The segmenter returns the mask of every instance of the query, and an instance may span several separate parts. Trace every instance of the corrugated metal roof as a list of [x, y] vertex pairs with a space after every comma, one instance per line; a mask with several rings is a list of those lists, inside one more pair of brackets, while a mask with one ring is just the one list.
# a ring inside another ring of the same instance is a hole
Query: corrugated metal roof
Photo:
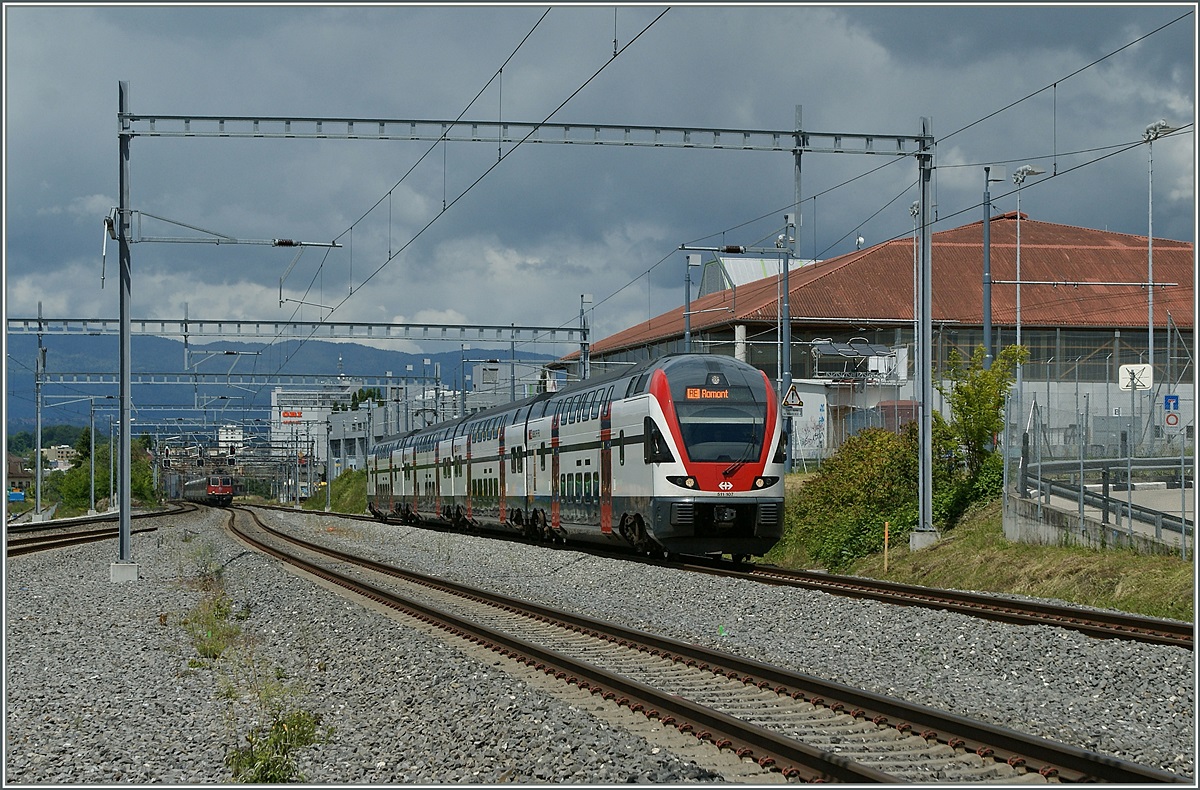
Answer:
[[[738, 286], [777, 274], [781, 271], [782, 255], [774, 258], [717, 256], [704, 263], [700, 280], [699, 296], [703, 297], [734, 285]], [[802, 266], [810, 264], [814, 261], [794, 258], [790, 261], [790, 269], [794, 271]]]
[[[1147, 323], [1148, 237], [1034, 221], [1021, 214], [1021, 321], [1023, 328], [1144, 329]], [[789, 276], [789, 308], [794, 325], [813, 324], [888, 325], [913, 321], [913, 240], [909, 236], [792, 270]], [[978, 326], [982, 325], [982, 220], [932, 235], [932, 321]], [[780, 275], [774, 275], [692, 301], [692, 333], [739, 323], [771, 323], [779, 321]], [[1178, 327], [1193, 327], [1194, 244], [1155, 238], [1153, 247], [1154, 317], [1156, 326], [1166, 327], [1169, 313]], [[1016, 326], [1016, 212], [991, 219], [992, 324], [999, 326]], [[603, 353], [683, 335], [683, 306], [592, 344], [592, 353]]]

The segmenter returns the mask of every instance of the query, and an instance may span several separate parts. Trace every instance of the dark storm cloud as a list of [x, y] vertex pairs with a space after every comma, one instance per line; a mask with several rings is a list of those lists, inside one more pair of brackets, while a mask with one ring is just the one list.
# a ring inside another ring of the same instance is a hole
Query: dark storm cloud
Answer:
[[[116, 83], [127, 79], [134, 113], [397, 118], [534, 121], [791, 130], [800, 104], [806, 130], [916, 134], [921, 116], [934, 118], [939, 229], [979, 220], [983, 164], [1038, 161], [1064, 175], [1026, 185], [1021, 209], [1038, 219], [1145, 234], [1147, 165], [1145, 145], [1102, 159], [1161, 116], [1186, 125], [1194, 119], [1194, 15], [1070, 78], [1072, 73], [1189, 11], [1190, 6], [682, 6], [648, 26], [666, 7], [553, 7], [497, 78], [496, 72], [547, 9], [528, 6], [221, 6], [6, 7], [6, 302], [11, 314], [32, 315], [41, 300], [51, 315], [116, 315], [115, 244], [108, 251], [106, 288], [99, 292], [102, 218], [117, 199]], [[405, 141], [138, 139], [132, 143], [132, 207], [242, 239], [339, 240], [340, 250], [306, 250], [286, 278], [284, 298], [339, 307], [335, 320], [559, 323], [576, 321], [580, 293], [595, 295], [597, 333], [611, 333], [682, 303], [682, 244], [771, 244], [794, 197], [793, 158], [785, 153], [577, 145], [409, 142]], [[329, 311], [280, 303], [280, 278], [296, 253], [258, 245], [135, 244], [135, 315], [192, 316], [285, 319], [300, 309], [308, 319]], [[910, 232], [916, 168], [910, 159], [813, 154], [803, 157], [801, 257], [828, 257], [847, 252], [860, 232], [870, 244]], [[1155, 144], [1155, 235], [1191, 241], [1194, 231], [1194, 134]], [[999, 211], [1016, 208], [1009, 184], [992, 188]], [[145, 221], [145, 234], [178, 235], [181, 230]]]

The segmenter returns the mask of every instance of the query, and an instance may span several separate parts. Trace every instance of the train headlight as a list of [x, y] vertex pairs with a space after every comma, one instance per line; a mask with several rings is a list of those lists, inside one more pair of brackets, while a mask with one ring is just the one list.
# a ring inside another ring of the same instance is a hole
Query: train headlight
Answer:
[[698, 485], [696, 479], [691, 476], [666, 476], [667, 481], [675, 485], [685, 488], [695, 490]]
[[776, 476], [765, 476], [756, 478], [754, 484], [755, 488], [766, 488], [775, 484], [780, 479]]

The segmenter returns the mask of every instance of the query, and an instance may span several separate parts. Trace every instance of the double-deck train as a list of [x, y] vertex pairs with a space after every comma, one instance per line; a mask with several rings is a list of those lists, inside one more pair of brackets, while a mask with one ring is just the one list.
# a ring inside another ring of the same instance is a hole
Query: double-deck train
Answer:
[[187, 480], [183, 484], [183, 499], [204, 504], [219, 506], [227, 506], [233, 501], [235, 482], [233, 477], [227, 474], [212, 474]]
[[736, 560], [765, 553], [782, 537], [785, 440], [777, 396], [764, 372], [726, 355], [677, 354], [661, 357], [607, 377], [591, 380], [387, 439], [375, 446], [368, 460], [368, 510], [378, 519], [412, 524], [435, 522], [466, 528], [507, 530], [541, 540], [606, 544], [646, 553], [731, 556]]

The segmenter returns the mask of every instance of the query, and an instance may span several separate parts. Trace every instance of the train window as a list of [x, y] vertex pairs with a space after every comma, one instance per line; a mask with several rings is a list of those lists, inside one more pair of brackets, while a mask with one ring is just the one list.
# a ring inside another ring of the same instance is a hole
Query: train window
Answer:
[[663, 435], [651, 417], [647, 415], [644, 419], [644, 463], [648, 464], [652, 463], [671, 462], [675, 460]]
[[595, 398], [592, 402], [591, 419], [598, 419], [601, 415], [603, 400], [604, 402], [604, 395], [603, 391], [597, 391]]
[[583, 479], [584, 501], [586, 503], [591, 503], [593, 494], [592, 475], [587, 473], [583, 473]]
[[599, 472], [593, 472], [592, 475], [593, 490], [595, 498], [594, 503], [599, 501], [601, 489], [600, 488]]

